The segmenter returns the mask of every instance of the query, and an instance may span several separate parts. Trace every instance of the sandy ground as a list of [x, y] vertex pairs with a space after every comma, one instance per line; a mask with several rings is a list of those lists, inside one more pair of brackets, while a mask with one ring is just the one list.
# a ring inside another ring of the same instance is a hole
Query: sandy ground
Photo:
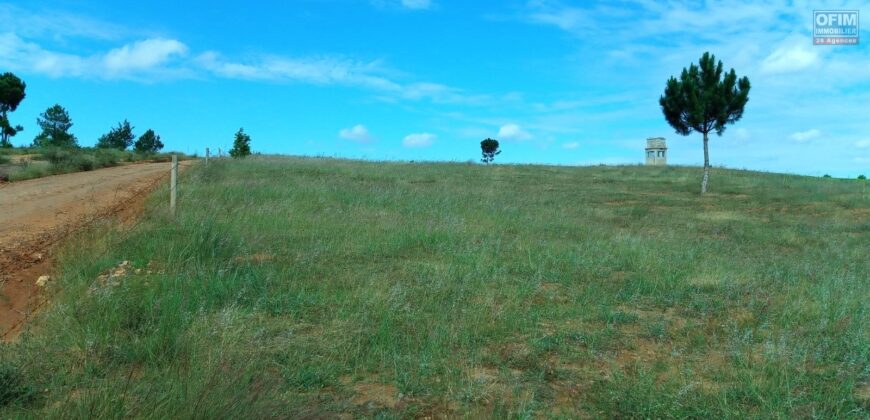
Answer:
[[[36, 281], [41, 275], [51, 275], [52, 246], [71, 232], [96, 219], [117, 214], [136, 214], [144, 200], [144, 195], [162, 182], [168, 182], [170, 163], [145, 163], [49, 177], [0, 185], [0, 339], [7, 341], [17, 337], [22, 325], [43, 302]], [[182, 168], [190, 162], [181, 162]]]

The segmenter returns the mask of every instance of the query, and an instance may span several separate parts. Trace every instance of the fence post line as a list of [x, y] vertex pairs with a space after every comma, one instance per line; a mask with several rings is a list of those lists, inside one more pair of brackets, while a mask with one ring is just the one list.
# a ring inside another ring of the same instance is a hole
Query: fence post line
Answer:
[[177, 178], [178, 164], [177, 155], [172, 155], [172, 159], [170, 179], [170, 214], [174, 217], [176, 210], [177, 183]]

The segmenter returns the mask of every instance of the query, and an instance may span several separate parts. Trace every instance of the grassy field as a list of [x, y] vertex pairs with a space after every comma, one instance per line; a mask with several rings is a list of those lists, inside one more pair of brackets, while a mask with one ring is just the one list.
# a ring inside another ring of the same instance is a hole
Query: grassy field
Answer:
[[862, 182], [716, 169], [711, 176], [711, 194], [699, 197], [699, 168], [510, 166], [506, 165], [375, 163], [323, 159], [261, 158], [196, 166], [182, 175], [177, 219], [169, 220], [165, 208], [166, 189], [156, 191], [141, 222], [134, 227], [99, 226], [78, 236], [62, 253], [56, 280], [49, 284], [53, 301], [18, 342], [0, 348], [0, 417], [65, 417], [232, 418], [367, 416], [611, 417], [868, 418], [870, 410], [870, 192]]

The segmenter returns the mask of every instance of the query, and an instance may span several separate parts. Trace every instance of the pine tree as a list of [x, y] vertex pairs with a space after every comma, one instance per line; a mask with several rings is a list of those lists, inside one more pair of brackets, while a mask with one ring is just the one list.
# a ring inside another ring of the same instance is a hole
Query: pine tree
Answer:
[[135, 137], [131, 124], [126, 119], [121, 123], [119, 123], [117, 127], [111, 129], [110, 131], [99, 138], [96, 147], [101, 148], [113, 148], [121, 150], [125, 150], [133, 144]]
[[709, 176], [709, 167], [708, 134], [714, 130], [720, 137], [725, 130], [727, 124], [734, 123], [741, 119], [748, 97], [750, 83], [748, 77], [738, 78], [733, 68], [723, 76], [723, 65], [720, 60], [717, 65], [714, 55], [706, 51], [699, 61], [699, 67], [692, 64], [688, 69], [684, 68], [679, 79], [672, 77], [668, 80], [664, 94], [659, 101], [667, 121], [680, 135], [688, 135], [693, 131], [703, 133], [704, 167], [701, 189], [702, 194], [706, 193]]
[[76, 136], [68, 132], [73, 125], [73, 123], [66, 109], [57, 104], [48, 109], [38, 117], [37, 123], [43, 131], [34, 139], [33, 145], [37, 147], [55, 146], [56, 147], [78, 147]]
[[149, 129], [134, 143], [134, 151], [142, 153], [155, 153], [162, 149], [164, 146], [159, 135], [157, 135], [153, 130]]
[[243, 128], [240, 128], [238, 132], [235, 135], [233, 147], [229, 152], [230, 156], [234, 158], [243, 158], [251, 154], [250, 144], [251, 140], [250, 136], [245, 133]]

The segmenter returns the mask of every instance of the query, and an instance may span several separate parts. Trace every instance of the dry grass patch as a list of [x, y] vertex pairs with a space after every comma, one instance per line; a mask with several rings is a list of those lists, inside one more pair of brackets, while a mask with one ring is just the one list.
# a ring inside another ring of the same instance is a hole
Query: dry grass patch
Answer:
[[355, 394], [351, 401], [356, 405], [361, 406], [370, 406], [390, 408], [396, 408], [400, 401], [401, 395], [396, 387], [390, 384], [374, 383], [358, 383], [353, 386]]

